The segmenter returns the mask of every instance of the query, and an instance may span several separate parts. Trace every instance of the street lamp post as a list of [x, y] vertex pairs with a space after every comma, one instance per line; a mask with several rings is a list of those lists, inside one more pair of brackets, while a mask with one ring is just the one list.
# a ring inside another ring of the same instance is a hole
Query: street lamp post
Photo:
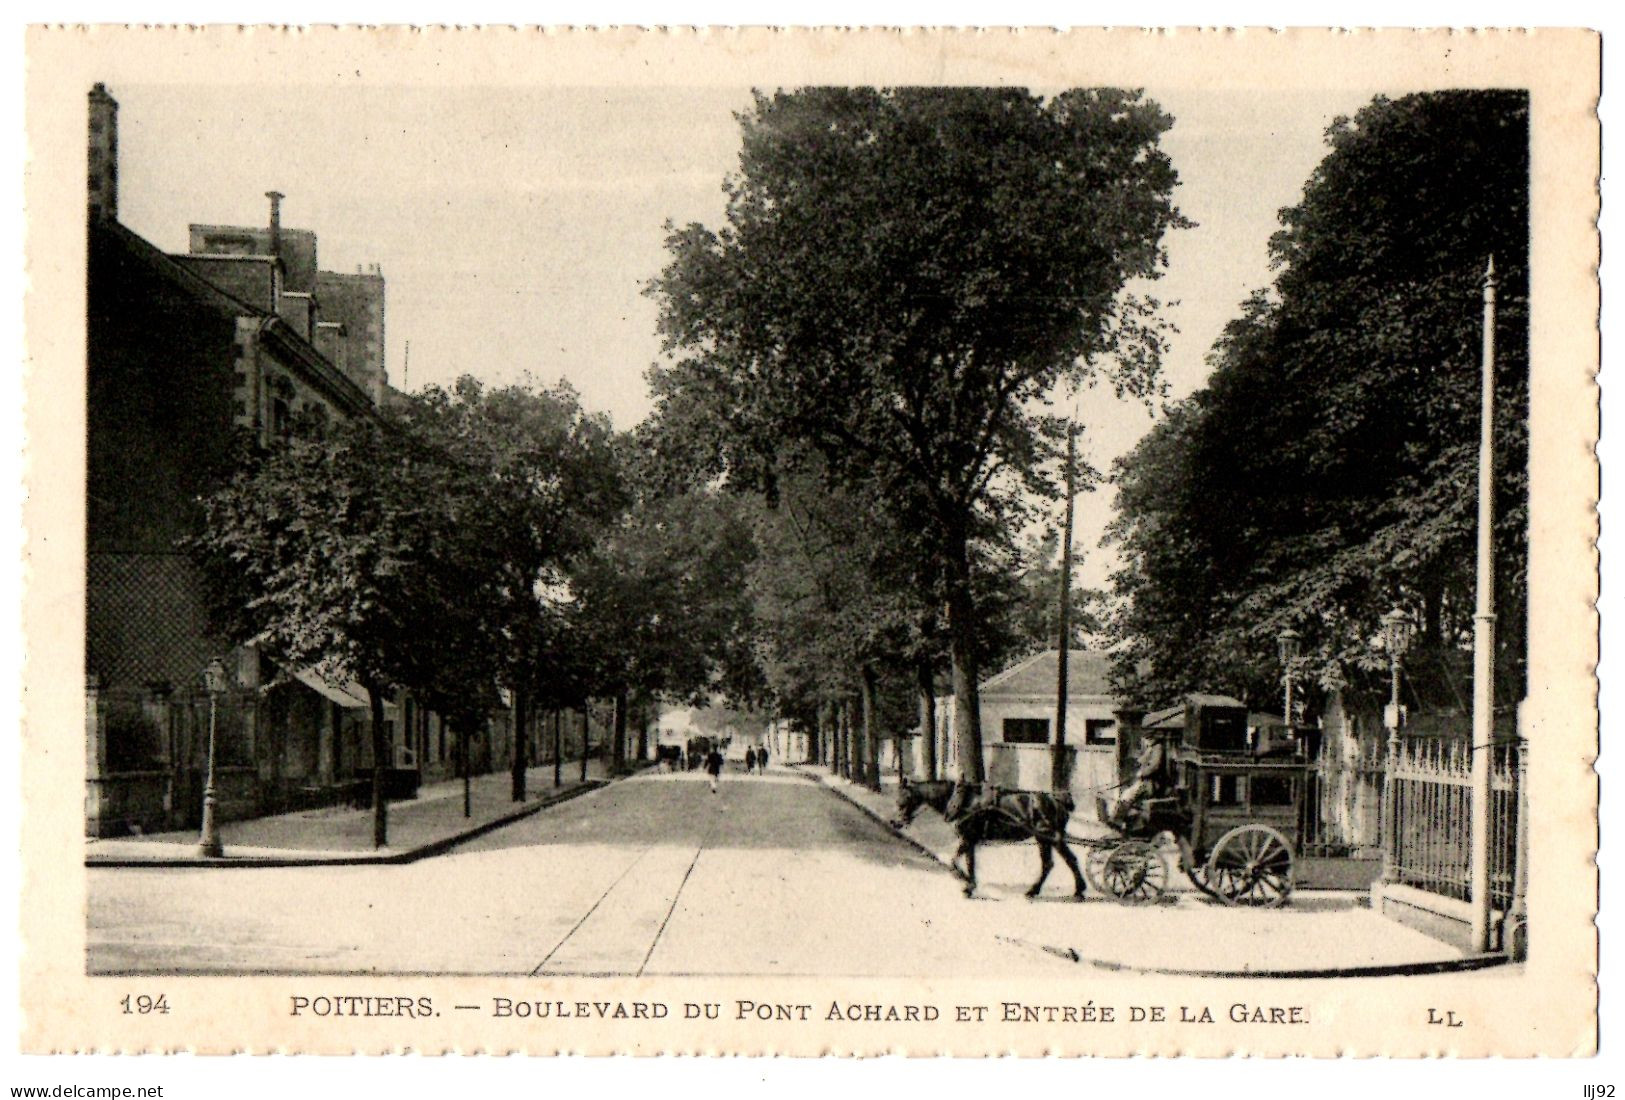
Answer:
[[217, 704], [219, 695], [227, 689], [227, 673], [224, 663], [218, 658], [213, 658], [203, 672], [206, 691], [209, 696], [209, 721], [206, 781], [204, 790], [199, 855], [217, 859], [223, 856], [223, 847], [219, 838], [216, 817], [216, 760]]
[[1497, 621], [1494, 586], [1495, 461], [1495, 342], [1497, 281], [1492, 257], [1485, 272], [1482, 288], [1483, 301], [1477, 551], [1472, 734], [1470, 751], [1469, 896], [1471, 903], [1470, 935], [1472, 951], [1485, 952], [1490, 948], [1492, 899], [1489, 890], [1490, 760], [1493, 749], [1494, 658]]
[[1293, 728], [1293, 687], [1294, 663], [1301, 653], [1301, 635], [1294, 629], [1287, 627], [1277, 636], [1278, 654], [1283, 667], [1285, 690], [1284, 710], [1283, 714], [1289, 731]]
[[1400, 665], [1411, 638], [1412, 626], [1409, 616], [1402, 610], [1396, 607], [1382, 617], [1382, 637], [1389, 656], [1391, 683], [1390, 701], [1384, 717], [1387, 733], [1383, 818], [1383, 882], [1394, 882], [1398, 841], [1398, 816], [1395, 798], [1393, 774], [1400, 748], [1399, 733], [1402, 724], [1400, 700]]

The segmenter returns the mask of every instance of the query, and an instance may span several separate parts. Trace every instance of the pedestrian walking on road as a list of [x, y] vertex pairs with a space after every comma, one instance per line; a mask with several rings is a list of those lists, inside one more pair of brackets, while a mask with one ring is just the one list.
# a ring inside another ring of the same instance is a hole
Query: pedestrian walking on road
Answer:
[[765, 746], [758, 751], [756, 760], [758, 771], [765, 775], [768, 762], [768, 751]]
[[710, 776], [710, 788], [713, 794], [718, 791], [719, 779], [723, 767], [724, 761], [722, 754], [714, 746], [709, 752], [706, 758], [705, 767]]
[[747, 774], [754, 773], [757, 763], [757, 755], [755, 749], [748, 747], [745, 756], [745, 763]]

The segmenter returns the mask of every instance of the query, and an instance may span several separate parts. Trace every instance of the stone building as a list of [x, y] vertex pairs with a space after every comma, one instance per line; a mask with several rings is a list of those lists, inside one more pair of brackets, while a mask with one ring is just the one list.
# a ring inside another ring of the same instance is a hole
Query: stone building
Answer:
[[[1050, 649], [1033, 656], [981, 682], [979, 692], [985, 773], [991, 782], [1014, 788], [1045, 790], [1051, 783], [1053, 724], [1056, 719], [1059, 651]], [[1117, 704], [1109, 682], [1110, 662], [1107, 654], [1075, 649], [1069, 651], [1066, 732], [1065, 743], [1074, 749], [1070, 788], [1082, 800], [1092, 800], [1096, 793], [1111, 789], [1117, 782], [1118, 753]], [[935, 702], [937, 753], [941, 775], [959, 775], [953, 696], [944, 696]], [[905, 769], [917, 772], [920, 753], [912, 752], [913, 760], [905, 761]]]
[[280, 223], [280, 194], [272, 191], [270, 217], [267, 226], [251, 227], [191, 224], [188, 251], [181, 261], [221, 285], [242, 270], [269, 263], [273, 256], [281, 260], [284, 281], [277, 309], [291, 317], [298, 316], [306, 338], [357, 385], [375, 406], [383, 404], [388, 382], [385, 364], [385, 280], [377, 264], [351, 274], [318, 270], [317, 235], [311, 230], [282, 227]]
[[[313, 233], [279, 230], [277, 201], [262, 235], [236, 251], [170, 256], [118, 222], [117, 103], [100, 83], [89, 94], [87, 237], [86, 649], [87, 834], [103, 835], [190, 825], [199, 816], [209, 708], [200, 673], [211, 657], [232, 653], [233, 687], [218, 703], [219, 809], [227, 820], [335, 797], [362, 761], [364, 702], [346, 685], [328, 685], [303, 670], [278, 669], [251, 649], [235, 650], [209, 634], [200, 579], [179, 544], [201, 520], [200, 499], [226, 479], [241, 440], [270, 443], [303, 413], [330, 418], [373, 416], [382, 370], [382, 276], [369, 276], [378, 316], [376, 359], [367, 359], [367, 338], [350, 341], [351, 304], [336, 322], [322, 314]], [[342, 370], [333, 360], [339, 346], [361, 348]]]

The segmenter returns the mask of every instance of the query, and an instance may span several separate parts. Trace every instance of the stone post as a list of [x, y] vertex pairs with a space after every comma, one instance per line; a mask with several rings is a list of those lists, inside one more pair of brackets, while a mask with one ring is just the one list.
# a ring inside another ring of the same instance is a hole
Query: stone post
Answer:
[[103, 802], [102, 780], [107, 770], [107, 760], [104, 717], [101, 695], [104, 686], [99, 675], [92, 673], [86, 677], [85, 692], [86, 783], [85, 802], [85, 828], [87, 836], [99, 836]]

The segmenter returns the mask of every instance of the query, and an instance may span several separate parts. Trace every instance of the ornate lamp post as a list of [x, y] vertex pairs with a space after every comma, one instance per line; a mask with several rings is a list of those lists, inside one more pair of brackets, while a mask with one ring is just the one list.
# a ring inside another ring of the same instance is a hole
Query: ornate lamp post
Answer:
[[206, 781], [203, 799], [202, 821], [199, 854], [205, 857], [218, 858], [223, 856], [223, 848], [218, 835], [216, 819], [216, 755], [217, 703], [219, 695], [228, 689], [227, 668], [218, 657], [210, 661], [203, 674], [206, 689], [209, 696], [209, 725]]
[[1400, 689], [1400, 667], [1412, 635], [1412, 623], [1407, 613], [1396, 607], [1382, 617], [1382, 637], [1389, 656], [1391, 679], [1391, 696], [1384, 718], [1388, 731], [1385, 769], [1383, 821], [1383, 882], [1393, 882], [1398, 842], [1398, 817], [1393, 788], [1393, 773], [1398, 759], [1401, 722]]
[[1385, 724], [1391, 732], [1391, 736], [1396, 737], [1400, 724], [1400, 672], [1401, 662], [1408, 648], [1412, 632], [1411, 620], [1407, 613], [1396, 607], [1382, 617], [1382, 636], [1390, 658], [1391, 686], [1390, 708], [1385, 717]]
[[1294, 664], [1301, 652], [1301, 635], [1294, 629], [1289, 627], [1282, 630], [1277, 637], [1278, 653], [1283, 669], [1285, 689], [1285, 702], [1283, 714], [1290, 732], [1293, 725], [1293, 686]]

